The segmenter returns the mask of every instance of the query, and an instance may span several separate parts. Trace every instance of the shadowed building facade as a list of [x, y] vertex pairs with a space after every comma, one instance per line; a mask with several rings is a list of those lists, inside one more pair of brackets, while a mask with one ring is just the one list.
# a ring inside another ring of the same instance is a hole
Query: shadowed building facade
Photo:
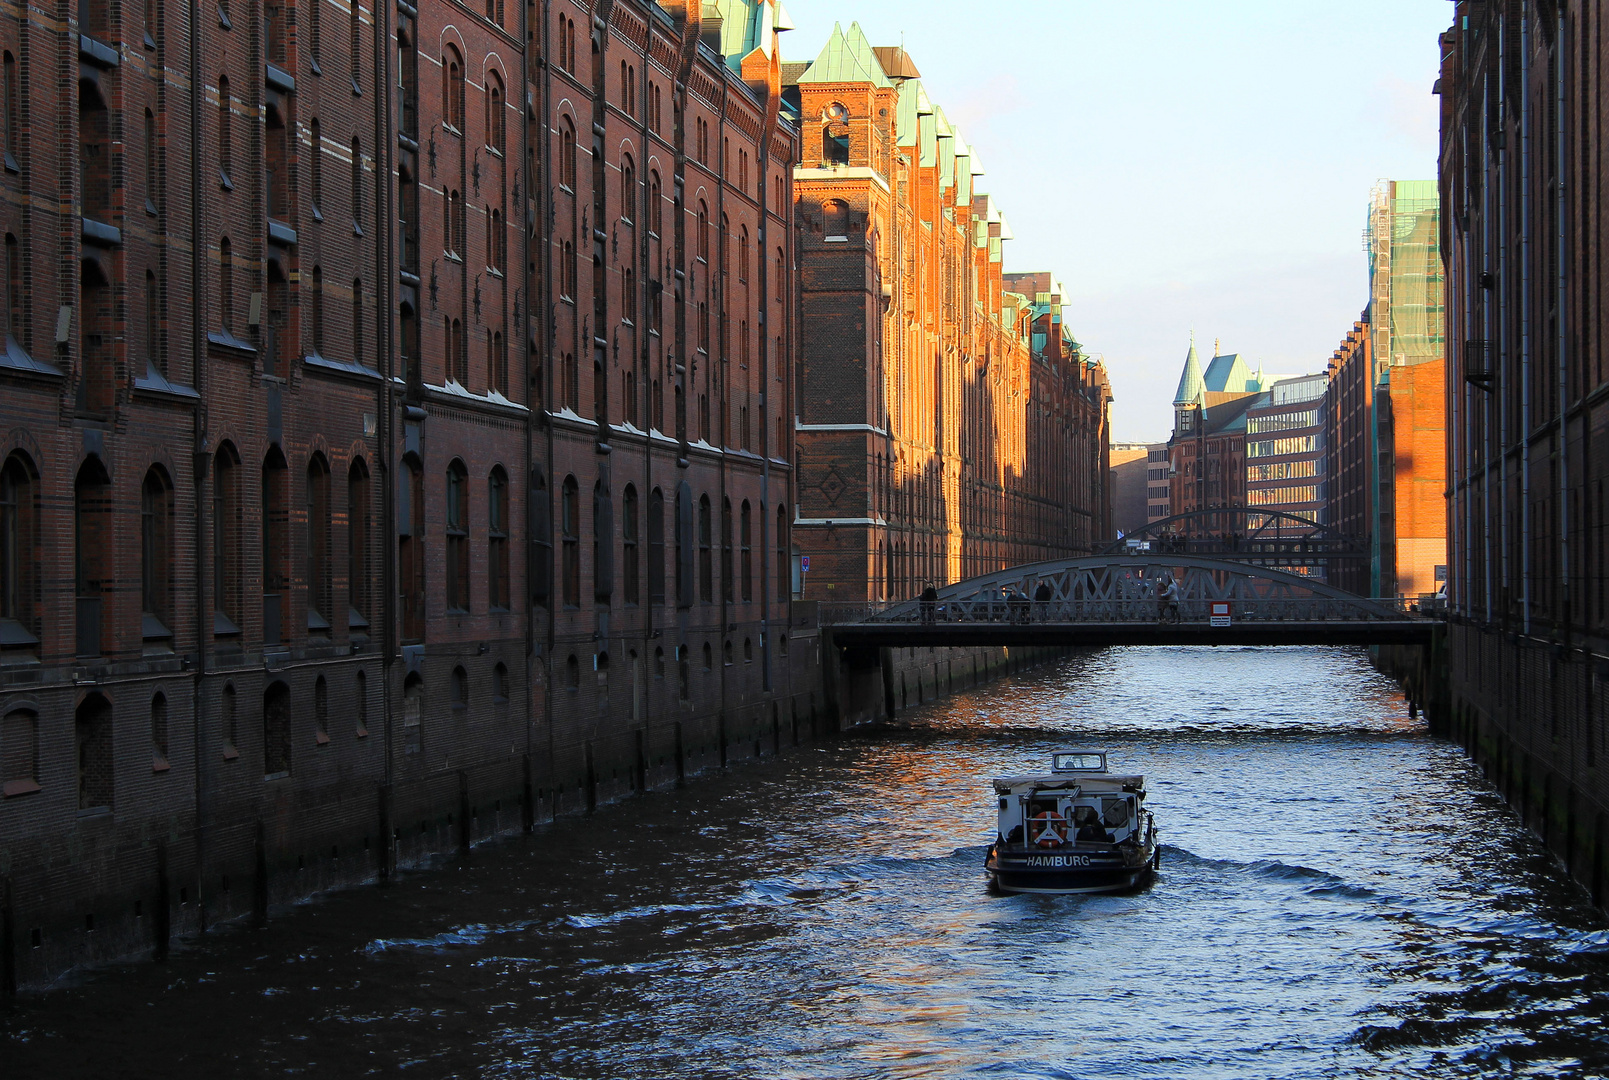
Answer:
[[1012, 233], [993, 200], [975, 189], [982, 169], [975, 152], [929, 99], [914, 64], [900, 48], [874, 48], [854, 24], [836, 28], [815, 62], [788, 67], [789, 95], [800, 113], [802, 157], [794, 176], [800, 266], [801, 340], [797, 544], [812, 561], [804, 586], [814, 599], [850, 601], [899, 597], [1001, 566], [1086, 549], [1091, 538], [1109, 533], [1105, 451], [1109, 392], [1103, 368], [1084, 358], [1060, 318], [1062, 296], [1048, 275], [1002, 276], [1002, 246]]
[[779, 36], [787, 21], [775, 0], [491, 3], [122, 5], [91, 0], [51, 21], [18, 9], [0, 16], [6, 313], [0, 392], [0, 923], [34, 948], [0, 947], [0, 980], [38, 981], [79, 961], [164, 947], [169, 934], [389, 870], [422, 854], [657, 785], [772, 741], [795, 719], [792, 687], [817, 686], [810, 644], [789, 645], [795, 271], [791, 169], [800, 149], [781, 100]]
[[1440, 250], [1446, 262], [1447, 362], [1445, 368], [1448, 554], [1446, 663], [1451, 693], [1441, 719], [1600, 906], [1609, 898], [1609, 716], [1604, 707], [1609, 694], [1609, 448], [1609, 349], [1603, 317], [1609, 278], [1606, 274], [1603, 147], [1608, 136], [1603, 3], [1574, 0], [1552, 3], [1460, 0], [1441, 45]]

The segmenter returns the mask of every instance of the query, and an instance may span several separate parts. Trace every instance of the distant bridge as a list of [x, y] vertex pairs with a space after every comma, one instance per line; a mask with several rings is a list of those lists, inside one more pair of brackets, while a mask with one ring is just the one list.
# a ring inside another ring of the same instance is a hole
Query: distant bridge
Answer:
[[1164, 553], [1253, 562], [1265, 565], [1326, 566], [1338, 562], [1358, 562], [1370, 558], [1368, 543], [1301, 516], [1264, 508], [1226, 507], [1191, 511], [1152, 522], [1110, 543], [1100, 554], [1124, 554], [1140, 549], [1151, 554]]
[[[875, 604], [821, 604], [821, 619], [836, 645], [854, 648], [1005, 645], [1218, 645], [1429, 644], [1437, 620], [1404, 602], [1360, 597], [1308, 577], [1245, 562], [1170, 553], [1144, 552], [1100, 555], [1025, 565], [963, 581], [938, 590], [935, 599]], [[1177, 621], [1158, 596], [1168, 577], [1179, 584]]]

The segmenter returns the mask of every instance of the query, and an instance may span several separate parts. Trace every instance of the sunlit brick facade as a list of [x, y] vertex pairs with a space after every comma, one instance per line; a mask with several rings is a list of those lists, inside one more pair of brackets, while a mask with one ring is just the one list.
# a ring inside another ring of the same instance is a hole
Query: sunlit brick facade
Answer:
[[1011, 233], [993, 200], [973, 188], [982, 171], [975, 154], [927, 96], [912, 60], [899, 48], [874, 48], [856, 26], [837, 28], [814, 63], [789, 66], [790, 98], [800, 114], [802, 156], [795, 174], [802, 324], [797, 543], [812, 565], [802, 584], [812, 599], [847, 602], [912, 597], [928, 584], [940, 585], [1004, 566], [1087, 551], [1092, 540], [1110, 533], [1106, 469], [1108, 386], [1103, 368], [1080, 355], [1060, 320], [1061, 300], [1048, 275], [1026, 275], [1015, 287], [1002, 276], [1002, 246]]

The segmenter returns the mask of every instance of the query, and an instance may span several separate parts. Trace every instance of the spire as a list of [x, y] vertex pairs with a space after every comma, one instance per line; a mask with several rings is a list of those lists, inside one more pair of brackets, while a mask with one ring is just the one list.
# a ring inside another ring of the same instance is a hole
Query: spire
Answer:
[[1193, 404], [1200, 401], [1204, 387], [1202, 374], [1192, 332], [1190, 346], [1174, 401], [1174, 405]]

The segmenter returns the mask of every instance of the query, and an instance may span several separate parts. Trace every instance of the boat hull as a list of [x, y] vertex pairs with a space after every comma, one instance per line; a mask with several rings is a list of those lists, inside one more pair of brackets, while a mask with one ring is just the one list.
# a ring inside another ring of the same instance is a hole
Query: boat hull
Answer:
[[991, 852], [986, 865], [995, 889], [1014, 893], [1078, 894], [1117, 892], [1135, 888], [1147, 879], [1154, 871], [1155, 847], [1148, 845], [1141, 853], [1142, 859], [1136, 862], [1123, 858], [1121, 854], [1091, 853], [1053, 850], [1029, 852]]

